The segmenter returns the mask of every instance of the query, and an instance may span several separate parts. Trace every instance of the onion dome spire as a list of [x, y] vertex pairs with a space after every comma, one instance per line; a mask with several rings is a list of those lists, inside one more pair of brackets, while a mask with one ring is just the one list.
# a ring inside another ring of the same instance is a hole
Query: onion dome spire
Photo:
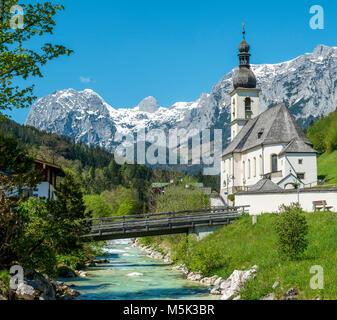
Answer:
[[250, 66], [250, 56], [249, 52], [250, 48], [249, 44], [246, 42], [245, 37], [246, 32], [245, 29], [245, 25], [244, 23], [242, 24], [243, 28], [243, 41], [240, 43], [239, 48], [239, 69], [236, 73], [233, 79], [233, 84], [235, 89], [239, 88], [256, 88], [256, 79], [254, 73], [251, 71]]

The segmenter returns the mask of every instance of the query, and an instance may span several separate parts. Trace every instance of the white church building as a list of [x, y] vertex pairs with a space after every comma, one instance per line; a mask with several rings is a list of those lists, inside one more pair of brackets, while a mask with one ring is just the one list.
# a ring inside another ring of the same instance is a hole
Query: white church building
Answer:
[[259, 98], [261, 90], [257, 86], [256, 78], [250, 67], [250, 48], [245, 39], [245, 31], [243, 31], [243, 40], [239, 47], [239, 68], [233, 78], [234, 89], [231, 93], [231, 142], [223, 152], [221, 164], [221, 195], [226, 202], [228, 194], [234, 194], [240, 191], [248, 191], [259, 182], [264, 179], [271, 180], [278, 190], [312, 187], [317, 185], [317, 153], [308, 139], [284, 103], [279, 104], [263, 112], [260, 111], [260, 103]]

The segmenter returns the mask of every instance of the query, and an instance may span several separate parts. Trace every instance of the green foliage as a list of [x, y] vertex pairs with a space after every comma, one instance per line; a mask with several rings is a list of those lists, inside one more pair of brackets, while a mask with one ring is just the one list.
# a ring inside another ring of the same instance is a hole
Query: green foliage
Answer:
[[[176, 185], [172, 185], [166, 188], [164, 193], [159, 195], [156, 200], [156, 212], [166, 212], [188, 210], [200, 209], [204, 209], [209, 208], [209, 196], [202, 191], [198, 189], [191, 186], [191, 183], [196, 182], [196, 180], [187, 176], [182, 182]], [[186, 188], [186, 185], [189, 185], [189, 188]]]
[[52, 200], [47, 203], [50, 212], [53, 212], [54, 223], [58, 226], [57, 251], [59, 253], [69, 254], [76, 249], [81, 249], [83, 245], [82, 241], [80, 237], [89, 231], [89, 226], [86, 219], [91, 218], [91, 212], [86, 211], [86, 210], [83, 198], [83, 194], [80, 187], [80, 183], [76, 180], [74, 175], [70, 173], [66, 173], [65, 179], [61, 184], [56, 191], [57, 200]]
[[84, 198], [85, 205], [88, 211], [92, 212], [92, 217], [95, 218], [110, 217], [114, 215], [115, 213], [112, 208], [101, 195], [85, 195]]
[[1, 185], [0, 194], [4, 191], [8, 191], [14, 187], [19, 188], [19, 190], [25, 186], [32, 187], [36, 185], [39, 180], [36, 172], [33, 168], [33, 159], [28, 155], [26, 151], [23, 147], [19, 145], [18, 140], [13, 136], [5, 136], [0, 130], [0, 170], [13, 176], [9, 177], [1, 176]]
[[337, 110], [325, 117], [321, 117], [317, 122], [309, 127], [307, 135], [311, 142], [313, 143], [314, 147], [317, 151], [322, 153], [326, 151], [330, 153], [337, 149]]
[[22, 228], [20, 236], [10, 242], [10, 245], [16, 254], [18, 261], [23, 267], [36, 268], [41, 271], [49, 274], [53, 273], [56, 262], [54, 243], [58, 235], [58, 228], [48, 210], [45, 201], [39, 199], [32, 198], [20, 203], [17, 210], [17, 219], [20, 223]]
[[10, 290], [10, 285], [9, 287], [10, 279], [10, 275], [8, 271], [6, 270], [0, 270], [0, 294], [6, 297], [8, 297]]
[[337, 150], [336, 150], [329, 154], [327, 152], [323, 154], [318, 158], [318, 176], [323, 179], [324, 178], [327, 184], [337, 184], [337, 165], [336, 167], [337, 159]]
[[[31, 76], [35, 76], [42, 77], [41, 66], [44, 66], [48, 61], [63, 55], [69, 55], [73, 52], [64, 46], [47, 43], [41, 44], [39, 50], [32, 50], [28, 42], [40, 36], [47, 35], [52, 35], [55, 24], [54, 17], [58, 11], [64, 10], [64, 7], [47, 1], [42, 3], [32, 4], [24, 4], [16, 0], [1, 1], [0, 16], [0, 109], [22, 108], [30, 106], [35, 98], [33, 95], [33, 86], [22, 88], [14, 84], [15, 80], [20, 79], [26, 80]], [[24, 28], [12, 29], [10, 22], [13, 15], [10, 11], [11, 7], [20, 4], [24, 11]]]
[[275, 229], [278, 236], [277, 246], [279, 251], [282, 256], [287, 258], [294, 259], [298, 259], [308, 247], [308, 242], [307, 238], [308, 230], [308, 225], [305, 217], [301, 208], [298, 204], [293, 204], [290, 206], [282, 206], [275, 225]]
[[138, 194], [135, 190], [126, 188], [122, 186], [118, 186], [118, 187], [114, 189], [109, 191], [105, 191], [99, 195], [85, 195], [84, 200], [88, 211], [92, 211], [93, 218], [109, 217], [114, 216], [123, 216], [133, 214], [138, 214], [143, 213], [144, 207], [143, 209], [144, 203], [138, 200]]

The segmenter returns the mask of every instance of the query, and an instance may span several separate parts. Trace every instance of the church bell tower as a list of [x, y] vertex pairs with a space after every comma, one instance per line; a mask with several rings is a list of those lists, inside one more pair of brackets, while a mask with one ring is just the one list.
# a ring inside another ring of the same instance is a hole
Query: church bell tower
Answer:
[[230, 93], [231, 99], [231, 141], [232, 141], [249, 120], [252, 119], [260, 114], [260, 100], [259, 102], [260, 89], [256, 88], [257, 83], [256, 78], [250, 67], [250, 55], [249, 53], [250, 47], [245, 39], [245, 24], [243, 24], [243, 40], [239, 46], [239, 68], [233, 78], [233, 82], [234, 90]]

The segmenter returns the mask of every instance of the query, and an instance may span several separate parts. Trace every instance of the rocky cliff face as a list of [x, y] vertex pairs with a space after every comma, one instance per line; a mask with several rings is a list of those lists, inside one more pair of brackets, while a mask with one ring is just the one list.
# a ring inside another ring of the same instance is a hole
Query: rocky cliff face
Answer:
[[[117, 144], [114, 140], [116, 132], [127, 133], [137, 132], [140, 128], [153, 129], [160, 128], [165, 130], [177, 128], [193, 129], [220, 128], [224, 129], [224, 136], [229, 137], [230, 105], [229, 93], [233, 90], [232, 79], [235, 68], [216, 84], [210, 94], [204, 93], [195, 102], [178, 102], [168, 108], [160, 107], [154, 97], [145, 98], [137, 107], [128, 109], [116, 109], [107, 104], [98, 94], [89, 89], [79, 92], [72, 89], [58, 91], [40, 99], [33, 105], [26, 121], [26, 125], [31, 125], [37, 128], [69, 136], [79, 141], [94, 145], [99, 145], [111, 151], [115, 149]], [[337, 105], [337, 47], [329, 47], [321, 45], [315, 49], [313, 53], [305, 54], [293, 60], [277, 64], [251, 65], [258, 82], [258, 87], [262, 89], [261, 98], [261, 110], [265, 111], [269, 107], [283, 101], [288, 105], [292, 113], [302, 126], [306, 126], [311, 119], [327, 114], [335, 109]]]

